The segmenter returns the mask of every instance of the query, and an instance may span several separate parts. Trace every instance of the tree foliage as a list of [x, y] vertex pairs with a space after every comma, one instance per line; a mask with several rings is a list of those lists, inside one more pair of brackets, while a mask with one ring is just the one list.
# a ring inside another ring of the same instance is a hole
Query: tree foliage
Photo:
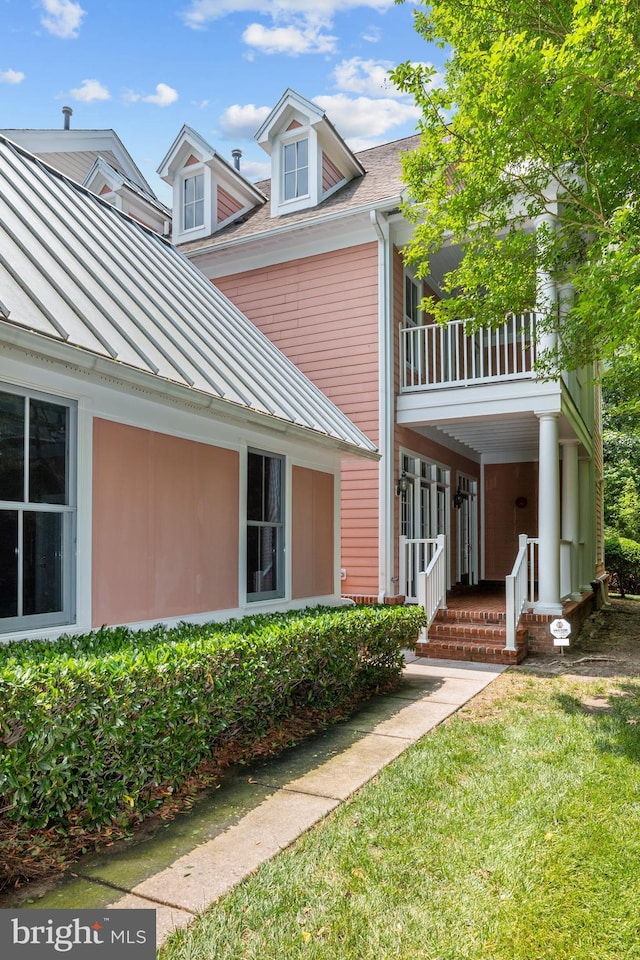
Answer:
[[[622, 350], [631, 357], [640, 353], [640, 12], [637, 0], [442, 0], [421, 1], [414, 13], [416, 29], [426, 40], [450, 49], [444, 84], [436, 86], [433, 67], [405, 62], [392, 73], [395, 84], [413, 95], [421, 111], [421, 147], [404, 156], [404, 175], [409, 194], [406, 210], [417, 225], [406, 255], [421, 276], [429, 276], [429, 256], [449, 241], [461, 245], [464, 259], [446, 278], [447, 298], [422, 304], [441, 322], [457, 317], [472, 317], [477, 326], [497, 325], [509, 311], [521, 312], [540, 304], [544, 274], [552, 276], [562, 294], [571, 284], [575, 295], [542, 318], [542, 327], [556, 331], [562, 314], [562, 335], [548, 372], [614, 357]], [[555, 218], [536, 232], [531, 224], [547, 214]]]

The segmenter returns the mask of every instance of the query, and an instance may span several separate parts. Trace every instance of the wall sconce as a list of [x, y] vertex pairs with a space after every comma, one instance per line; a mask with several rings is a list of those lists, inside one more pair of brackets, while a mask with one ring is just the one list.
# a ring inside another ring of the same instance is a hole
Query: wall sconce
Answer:
[[464, 495], [462, 493], [459, 484], [457, 490], [453, 497], [453, 505], [455, 509], [460, 509], [465, 499]]
[[408, 490], [410, 483], [409, 478], [404, 470], [401, 475], [397, 482], [396, 489], [396, 494], [399, 496]]

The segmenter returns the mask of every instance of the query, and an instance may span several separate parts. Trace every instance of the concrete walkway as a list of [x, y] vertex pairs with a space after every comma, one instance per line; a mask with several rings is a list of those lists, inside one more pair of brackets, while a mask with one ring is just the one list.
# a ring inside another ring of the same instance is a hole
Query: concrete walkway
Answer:
[[197, 915], [260, 865], [277, 854], [343, 802], [406, 749], [466, 703], [507, 668], [499, 665], [470, 664], [417, 658], [409, 654], [400, 689], [392, 695], [376, 698], [351, 718], [278, 757], [251, 767], [240, 768], [209, 798], [140, 842], [119, 844], [112, 851], [85, 858], [64, 881], [27, 905], [42, 908], [99, 907], [156, 909], [158, 945], [177, 927], [185, 926]]

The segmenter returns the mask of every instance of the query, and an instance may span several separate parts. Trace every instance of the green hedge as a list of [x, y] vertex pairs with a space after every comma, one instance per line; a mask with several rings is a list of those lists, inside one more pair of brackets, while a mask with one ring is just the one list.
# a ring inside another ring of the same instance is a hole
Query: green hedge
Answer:
[[424, 615], [417, 607], [324, 608], [282, 615], [256, 616], [222, 624], [192, 625], [136, 631], [125, 628], [104, 629], [79, 637], [65, 636], [54, 642], [23, 641], [0, 647], [0, 816], [30, 829], [69, 826], [93, 829], [151, 813], [160, 803], [158, 787], [175, 788], [230, 741], [257, 742], [280, 724], [311, 709], [328, 712], [358, 695], [388, 686], [402, 671], [402, 648], [414, 646]]
[[640, 544], [633, 540], [620, 536], [616, 533], [609, 533], [605, 538], [605, 566], [610, 575], [610, 588], [624, 597], [627, 593], [636, 595], [640, 593]]

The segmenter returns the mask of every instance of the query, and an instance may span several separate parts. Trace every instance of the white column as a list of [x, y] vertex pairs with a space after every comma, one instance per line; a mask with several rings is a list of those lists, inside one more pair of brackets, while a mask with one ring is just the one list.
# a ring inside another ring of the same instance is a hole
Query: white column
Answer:
[[[537, 274], [537, 287], [538, 293], [536, 311], [540, 316], [545, 316], [557, 309], [558, 292], [555, 280], [549, 272], [539, 268]], [[556, 333], [547, 331], [539, 336], [538, 343], [539, 352], [541, 353], [547, 350], [552, 350], [556, 347], [557, 338]], [[548, 212], [539, 218], [538, 225], [544, 225], [550, 232], [556, 229], [556, 217]]]
[[558, 615], [562, 613], [562, 605], [560, 601], [560, 496], [559, 473], [559, 430], [557, 413], [539, 413], [539, 486], [538, 503], [539, 543], [538, 566], [538, 600], [535, 606], [535, 613]]
[[579, 459], [579, 522], [581, 549], [580, 577], [579, 584], [581, 592], [587, 592], [591, 589], [590, 584], [595, 576], [595, 520], [593, 510], [594, 497], [592, 492], [593, 488], [592, 461], [587, 457]]
[[579, 568], [579, 480], [578, 451], [579, 443], [577, 439], [562, 441], [562, 539], [571, 542], [570, 554], [571, 560], [571, 574], [570, 583], [571, 599], [581, 599]]

